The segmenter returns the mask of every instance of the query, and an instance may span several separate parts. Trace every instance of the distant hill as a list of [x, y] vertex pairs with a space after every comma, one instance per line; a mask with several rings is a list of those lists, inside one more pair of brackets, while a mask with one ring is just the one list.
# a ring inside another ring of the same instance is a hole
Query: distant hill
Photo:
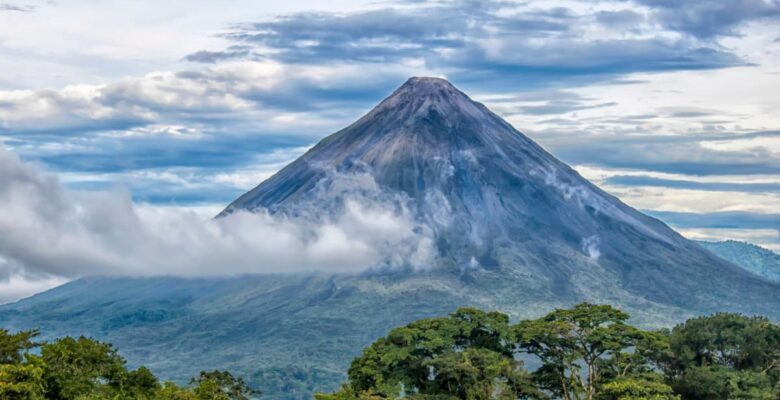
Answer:
[[[245, 376], [265, 393], [264, 399], [311, 399], [312, 391], [336, 388], [354, 355], [390, 329], [421, 318], [446, 314], [463, 305], [502, 311], [516, 319], [534, 317], [584, 301], [611, 304], [632, 314], [632, 322], [645, 327], [667, 326], [695, 315], [724, 311], [760, 314], [780, 321], [780, 284], [767, 281], [717, 256], [685, 238], [659, 220], [643, 214], [594, 185], [494, 113], [441, 78], [412, 78], [358, 121], [323, 140], [298, 159], [229, 205], [221, 215], [239, 212], [268, 212], [280, 217], [313, 219], [313, 224], [335, 220], [351, 202], [383, 203], [412, 220], [414, 229], [431, 244], [424, 266], [395, 259], [368, 271], [354, 274], [313, 273], [198, 279], [165, 278], [95, 278], [79, 280], [17, 303], [0, 306], [0, 327], [13, 329], [38, 327], [55, 335], [88, 335], [115, 343], [132, 363], [142, 362], [163, 378], [188, 379], [203, 368], [227, 369]], [[269, 261], [257, 259], [258, 271]]]
[[730, 241], [713, 242], [701, 241], [700, 244], [715, 254], [743, 268], [760, 276], [767, 278], [776, 282], [780, 282], [780, 255], [772, 251], [756, 245], [744, 242], [729, 240]]

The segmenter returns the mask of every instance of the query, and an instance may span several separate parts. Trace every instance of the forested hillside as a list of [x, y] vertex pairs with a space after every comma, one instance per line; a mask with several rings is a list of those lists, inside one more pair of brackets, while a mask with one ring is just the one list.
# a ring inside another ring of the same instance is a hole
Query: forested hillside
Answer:
[[772, 251], [756, 245], [744, 242], [730, 240], [719, 242], [700, 242], [701, 245], [715, 254], [745, 269], [758, 275], [780, 283], [780, 255]]
[[[647, 331], [630, 325], [628, 314], [610, 306], [582, 303], [570, 309], [558, 309], [540, 318], [510, 323], [508, 315], [464, 307], [445, 317], [423, 319], [395, 329], [366, 348], [352, 363], [348, 371], [348, 381], [336, 392], [315, 394], [316, 400], [426, 399], [449, 400], [526, 399], [603, 400], [663, 400], [776, 399], [780, 397], [780, 326], [764, 318], [725, 313], [691, 319], [670, 329]], [[65, 400], [109, 399], [118, 400], [242, 400], [258, 398], [261, 394], [230, 373], [216, 370], [202, 372], [185, 385], [160, 381], [148, 368], [129, 369], [117, 350], [109, 344], [82, 337], [67, 337], [49, 342], [36, 343], [37, 331], [8, 332], [0, 329], [0, 399]]]

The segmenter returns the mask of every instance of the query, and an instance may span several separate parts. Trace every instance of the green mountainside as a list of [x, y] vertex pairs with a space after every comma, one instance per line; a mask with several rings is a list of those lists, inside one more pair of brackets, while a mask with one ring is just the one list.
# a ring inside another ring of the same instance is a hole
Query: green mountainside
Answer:
[[720, 257], [725, 259], [751, 272], [776, 282], [780, 282], [780, 255], [772, 251], [756, 245], [744, 242], [729, 240], [730, 241], [712, 242], [703, 241], [699, 242], [702, 246]]

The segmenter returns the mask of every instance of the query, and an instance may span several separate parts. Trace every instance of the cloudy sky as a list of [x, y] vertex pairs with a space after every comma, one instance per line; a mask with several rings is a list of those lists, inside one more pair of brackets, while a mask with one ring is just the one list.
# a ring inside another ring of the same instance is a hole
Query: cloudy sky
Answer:
[[[217, 1], [0, 0], [0, 136], [7, 168], [26, 171], [35, 179], [50, 182], [69, 197], [126, 193], [130, 203], [145, 210], [177, 209], [208, 217], [328, 135], [355, 120], [412, 75], [444, 76], [586, 176], [629, 204], [661, 218], [692, 238], [748, 240], [780, 251], [780, 0], [449, 1]], [[28, 270], [0, 256], [0, 290], [26, 293], [61, 281], [68, 275]]]

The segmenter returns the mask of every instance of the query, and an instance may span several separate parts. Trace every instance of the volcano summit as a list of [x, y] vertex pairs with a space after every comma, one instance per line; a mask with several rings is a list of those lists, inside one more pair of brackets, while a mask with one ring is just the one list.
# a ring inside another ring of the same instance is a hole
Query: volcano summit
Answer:
[[[772, 313], [760, 300], [777, 293], [777, 288], [752, 276], [714, 256], [660, 222], [641, 213], [593, 185], [481, 104], [473, 101], [445, 80], [436, 78], [412, 78], [353, 125], [324, 139], [299, 159], [231, 204], [221, 215], [240, 209], [254, 211], [261, 209], [296, 215], [301, 210], [332, 203], [334, 195], [342, 199], [360, 195], [360, 187], [351, 192], [323, 190], [335, 177], [353, 174], [368, 174], [383, 191], [402, 197], [417, 223], [433, 232], [436, 256], [431, 267], [456, 269], [470, 280], [487, 270], [505, 278], [512, 277], [515, 290], [534, 293], [525, 300], [574, 301], [585, 300], [641, 304], [645, 301], [693, 310], [724, 308]], [[757, 297], [754, 302], [741, 300], [749, 294], [736, 288], [741, 284]]]
[[321, 220], [340, 213], [351, 202], [380, 203], [407, 217], [428, 251], [397, 258], [358, 274], [308, 273], [201, 279], [159, 278], [92, 278], [79, 280], [0, 309], [0, 323], [8, 329], [37, 327], [54, 334], [88, 334], [119, 346], [131, 362], [141, 360], [164, 378], [185, 379], [207, 366], [241, 372], [265, 392], [264, 398], [308, 398], [313, 390], [335, 389], [351, 357], [390, 328], [423, 317], [446, 314], [463, 305], [503, 311], [516, 318], [537, 316], [558, 307], [584, 301], [608, 303], [630, 312], [637, 323], [647, 326], [667, 325], [695, 315], [717, 311], [733, 311], [762, 314], [780, 321], [780, 286], [740, 269], [596, 187], [495, 114], [440, 78], [412, 78], [357, 122], [323, 140], [298, 159], [229, 205], [219, 216], [242, 211], [261, 211], [289, 218]]

